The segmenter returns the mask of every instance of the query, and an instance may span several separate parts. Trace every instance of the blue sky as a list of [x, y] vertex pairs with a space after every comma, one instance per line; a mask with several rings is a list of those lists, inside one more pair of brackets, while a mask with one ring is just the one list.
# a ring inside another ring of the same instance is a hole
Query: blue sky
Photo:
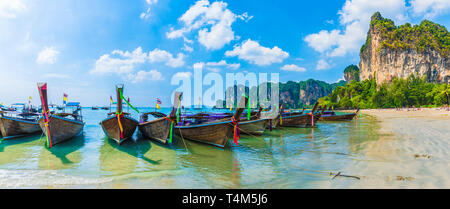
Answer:
[[7, 105], [16, 102], [25, 102], [30, 95], [33, 99], [33, 104], [39, 104], [36, 82], [48, 81], [49, 100], [55, 103], [62, 103], [62, 93], [67, 93], [71, 101], [81, 101], [84, 106], [109, 104], [109, 96], [114, 94], [114, 84], [125, 83], [125, 94], [131, 97], [132, 103], [138, 106], [153, 106], [157, 97], [168, 107], [170, 94], [177, 87], [169, 84], [173, 75], [189, 76], [195, 66], [203, 68], [203, 73], [216, 72], [223, 75], [228, 72], [279, 73], [282, 83], [290, 80], [299, 81], [313, 78], [331, 83], [343, 78], [343, 70], [347, 65], [359, 63], [359, 48], [364, 41], [370, 16], [376, 11], [380, 11], [383, 16], [394, 20], [397, 25], [407, 22], [415, 24], [426, 18], [448, 27], [450, 23], [450, 5], [448, 1], [401, 0], [293, 1], [235, 0], [213, 1], [163, 0], [70, 1], [52, 0], [43, 1], [21, 0], [0, 0], [0, 101]]

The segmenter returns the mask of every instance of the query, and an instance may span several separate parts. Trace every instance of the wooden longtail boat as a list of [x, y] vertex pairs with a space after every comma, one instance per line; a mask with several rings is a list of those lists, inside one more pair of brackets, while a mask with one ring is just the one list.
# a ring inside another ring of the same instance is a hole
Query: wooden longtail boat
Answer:
[[39, 114], [33, 113], [28, 113], [25, 115], [21, 113], [16, 116], [5, 116], [4, 114], [0, 114], [0, 132], [4, 139], [7, 139], [24, 135], [30, 134], [37, 133], [41, 131], [41, 129], [37, 121]]
[[70, 139], [78, 135], [82, 132], [84, 125], [82, 118], [81, 112], [81, 106], [79, 106], [79, 103], [68, 103], [66, 107], [76, 107], [76, 110], [71, 113], [57, 113], [51, 114], [48, 108], [47, 95], [47, 83], [38, 83], [38, 88], [41, 99], [43, 110], [42, 116], [38, 121], [39, 125], [44, 133], [47, 137], [46, 146], [50, 148], [57, 144]]
[[321, 121], [346, 121], [353, 120], [354, 117], [358, 114], [359, 110], [359, 107], [355, 113], [342, 114], [336, 115], [334, 111], [330, 112], [324, 112], [324, 113], [320, 118]]
[[240, 118], [244, 110], [245, 109], [241, 107], [245, 107], [248, 100], [248, 98], [243, 96], [240, 101], [239, 105], [233, 117], [234, 119], [223, 121], [222, 120], [203, 123], [193, 125], [189, 124], [183, 124], [185, 121], [181, 121], [178, 125], [174, 127], [174, 133], [178, 136], [182, 138], [208, 144], [219, 147], [224, 148], [227, 143], [229, 138], [235, 133], [235, 122], [239, 127]]
[[[121, 95], [123, 91], [123, 85], [116, 85], [117, 101], [117, 109], [115, 113], [109, 113], [107, 118], [100, 122], [100, 124], [104, 132], [107, 136], [115, 141], [120, 145], [124, 141], [132, 137], [134, 133], [139, 122], [130, 116], [130, 113], [122, 112], [122, 99], [123, 99]], [[109, 116], [113, 114], [115, 116]]]
[[280, 119], [280, 126], [285, 127], [313, 127], [317, 118], [316, 114], [313, 114], [317, 108], [318, 104], [318, 102], [317, 102], [311, 112], [312, 113], [307, 114], [289, 113], [281, 113], [282, 115]]
[[[175, 92], [174, 101], [174, 106], [168, 118], [163, 113], [157, 112], [149, 112], [141, 114], [141, 120], [138, 126], [139, 130], [144, 137], [155, 140], [159, 142], [164, 144], [168, 144], [168, 140], [171, 129], [172, 124], [176, 119], [176, 115], [177, 107], [179, 106], [182, 94], [181, 92]], [[147, 121], [148, 115], [151, 115], [158, 118], [150, 121]]]

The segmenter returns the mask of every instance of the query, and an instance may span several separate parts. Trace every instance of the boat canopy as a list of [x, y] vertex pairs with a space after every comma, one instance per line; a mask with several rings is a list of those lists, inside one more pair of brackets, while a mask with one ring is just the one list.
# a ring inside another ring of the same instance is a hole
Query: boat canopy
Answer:
[[14, 106], [25, 106], [25, 103], [13, 103], [15, 104], [11, 104]]
[[80, 102], [70, 102], [65, 105], [67, 106], [80, 106]]

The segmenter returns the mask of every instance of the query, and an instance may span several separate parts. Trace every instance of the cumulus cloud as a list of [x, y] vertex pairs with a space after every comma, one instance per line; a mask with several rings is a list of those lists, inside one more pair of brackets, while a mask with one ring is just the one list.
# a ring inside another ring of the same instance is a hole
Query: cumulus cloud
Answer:
[[331, 66], [332, 65], [328, 64], [328, 62], [323, 59], [321, 59], [317, 62], [316, 69], [319, 70], [323, 70], [331, 68]]
[[236, 15], [227, 8], [227, 3], [221, 1], [213, 2], [212, 4], [207, 0], [199, 0], [184, 13], [178, 20], [183, 26], [179, 29], [171, 28], [170, 32], [166, 33], [167, 38], [171, 39], [180, 38], [186, 38], [185, 36], [191, 32], [198, 31], [198, 41], [209, 50], [216, 50], [221, 48], [225, 45], [236, 39], [231, 26], [235, 22], [237, 18], [247, 21], [251, 19], [247, 13], [240, 15]]
[[143, 52], [141, 47], [137, 47], [133, 52], [126, 51], [124, 52], [120, 50], [115, 50], [109, 54], [102, 55], [96, 62], [94, 69], [89, 72], [95, 74], [116, 73], [118, 74], [129, 73], [133, 71], [135, 66], [145, 63], [147, 58], [147, 53]]
[[149, 52], [148, 57], [149, 57], [149, 61], [153, 63], [154, 62], [164, 62], [167, 66], [174, 67], [180, 67], [184, 65], [184, 54], [180, 53], [178, 54], [176, 58], [170, 53], [164, 50], [156, 49], [152, 50], [154, 51]]
[[108, 54], [102, 55], [96, 62], [94, 68], [90, 72], [93, 74], [97, 74], [114, 73], [119, 74], [130, 73], [134, 71], [135, 67], [142, 64], [147, 63], [152, 63], [161, 62], [170, 67], [179, 67], [184, 65], [184, 55], [180, 52], [176, 58], [172, 54], [164, 50], [156, 49], [148, 53], [144, 52], [140, 46], [131, 52], [127, 51], [115, 50]]
[[53, 47], [45, 47], [44, 49], [40, 51], [36, 60], [37, 63], [40, 64], [53, 64], [56, 62], [57, 58], [57, 57], [60, 52], [58, 51]]
[[142, 71], [139, 71], [135, 74], [130, 73], [127, 77], [129, 81], [130, 81], [133, 83], [139, 83], [147, 80], [154, 81], [163, 80], [163, 76], [162, 75], [159, 71], [155, 70], [146, 71], [140, 70]]
[[239, 58], [260, 66], [269, 65], [273, 63], [278, 63], [282, 62], [285, 58], [289, 57], [289, 54], [276, 46], [271, 49], [266, 47], [261, 46], [258, 42], [247, 39], [249, 40], [244, 41], [241, 45], [235, 46], [232, 51], [225, 51], [225, 55], [230, 57], [237, 56]]
[[0, 18], [5, 18], [9, 19], [16, 18], [18, 13], [23, 12], [27, 8], [25, 4], [22, 0], [0, 0]]
[[414, 15], [423, 15], [426, 17], [424, 18], [428, 18], [432, 19], [438, 15], [448, 13], [450, 10], [450, 1], [446, 0], [413, 0], [410, 2], [412, 11]]
[[180, 72], [176, 73], [173, 77], [182, 78], [189, 78], [193, 75], [192, 74], [191, 72]]
[[193, 66], [194, 69], [197, 69], [204, 68], [211, 71], [215, 72], [219, 72], [221, 68], [225, 68], [234, 70], [239, 68], [240, 67], [240, 63], [228, 63], [224, 60], [222, 60], [218, 62], [205, 62], [207, 63], [201, 62], [195, 63]]
[[294, 64], [286, 64], [288, 65], [283, 65], [285, 66], [281, 67], [282, 70], [287, 71], [303, 72], [307, 70], [306, 69], [302, 67], [300, 67]]
[[358, 52], [366, 37], [369, 25], [371, 15], [378, 11], [384, 16], [393, 19], [397, 22], [404, 22], [406, 19], [406, 8], [404, 0], [380, 0], [376, 1], [368, 0], [347, 0], [342, 8], [338, 13], [340, 26], [344, 28], [343, 30], [335, 29], [330, 31], [322, 30], [320, 32], [308, 35], [304, 39], [311, 48], [330, 57], [344, 56], [349, 53]]

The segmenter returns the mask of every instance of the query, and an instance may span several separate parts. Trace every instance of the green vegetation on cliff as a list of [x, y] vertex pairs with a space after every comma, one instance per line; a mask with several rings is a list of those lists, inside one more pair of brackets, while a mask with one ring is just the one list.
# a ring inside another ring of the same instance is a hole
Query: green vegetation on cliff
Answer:
[[445, 104], [449, 104], [450, 90], [450, 85], [444, 84], [426, 83], [426, 77], [420, 78], [413, 75], [405, 79], [396, 78], [389, 84], [385, 83], [377, 86], [375, 79], [370, 79], [360, 82], [354, 81], [342, 87], [338, 87], [329, 95], [318, 100], [322, 105], [325, 104], [329, 107], [334, 106], [334, 108], [384, 108], [422, 106], [441, 106]]
[[[379, 32], [381, 36], [381, 48], [388, 48], [396, 50], [399, 49], [403, 50], [412, 49], [416, 50], [419, 52], [423, 52], [428, 49], [434, 50], [438, 52], [443, 56], [448, 57], [450, 53], [450, 34], [445, 27], [427, 20], [423, 20], [419, 25], [412, 26], [408, 23], [397, 27], [392, 20], [382, 17], [380, 13], [376, 12], [371, 18], [370, 26], [370, 30], [375, 30]], [[361, 48], [361, 54], [370, 45], [371, 41], [370, 32], [369, 32], [365, 43]]]
[[352, 64], [352, 65], [347, 66], [344, 71], [344, 75], [346, 79], [346, 81], [350, 82], [348, 81], [354, 80], [359, 81], [359, 77], [360, 69], [359, 70], [358, 66]]

